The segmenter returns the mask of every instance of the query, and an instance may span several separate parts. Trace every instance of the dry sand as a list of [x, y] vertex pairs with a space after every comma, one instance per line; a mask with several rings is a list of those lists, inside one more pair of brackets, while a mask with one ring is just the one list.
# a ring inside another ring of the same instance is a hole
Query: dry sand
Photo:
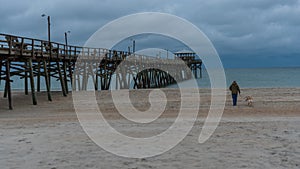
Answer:
[[[134, 159], [120, 157], [105, 151], [90, 140], [81, 127], [75, 114], [71, 95], [64, 97], [58, 92], [53, 92], [53, 101], [48, 103], [46, 93], [38, 93], [38, 106], [31, 105], [31, 97], [19, 92], [13, 92], [14, 110], [7, 110], [7, 100], [0, 97], [0, 169], [7, 169], [22, 168], [29, 169], [50, 169], [121, 168], [129, 169], [144, 168], [162, 168], [166, 169], [183, 168], [273, 168], [300, 168], [300, 88], [273, 88], [271, 89], [242, 89], [242, 96], [250, 95], [254, 97], [254, 107], [248, 107], [241, 96], [237, 107], [232, 107], [229, 92], [227, 98], [226, 105], [222, 120], [217, 129], [209, 140], [203, 144], [199, 144], [197, 140], [210, 105], [210, 97], [209, 90], [201, 89], [201, 106], [199, 112], [199, 117], [193, 128], [186, 138], [174, 148], [164, 154], [150, 158]], [[124, 119], [118, 114], [111, 101], [109, 92], [105, 91], [100, 94], [98, 98], [100, 108], [113, 127], [128, 135], [142, 137], [157, 134], [168, 128], [177, 115], [180, 101], [179, 92], [175, 89], [163, 89], [168, 99], [167, 109], [161, 117], [152, 124], [140, 126], [130, 123]], [[147, 101], [149, 90], [136, 90], [131, 92], [131, 99], [135, 107], [140, 110], [146, 110], [150, 105]]]

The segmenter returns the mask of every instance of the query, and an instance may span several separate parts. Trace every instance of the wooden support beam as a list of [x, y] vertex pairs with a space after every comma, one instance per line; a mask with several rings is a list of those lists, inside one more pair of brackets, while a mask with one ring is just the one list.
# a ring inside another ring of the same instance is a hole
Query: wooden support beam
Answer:
[[77, 82], [78, 86], [78, 90], [81, 90], [80, 78], [80, 74], [79, 73], [75, 74], [77, 75], [77, 78], [74, 79], [77, 79], [78, 84]]
[[93, 83], [93, 84], [95, 91], [97, 87], [96, 84], [96, 80], [93, 65], [95, 63], [90, 63], [88, 64], [89, 72], [88, 70], [88, 75], [92, 75], [91, 76]]
[[82, 62], [84, 62], [83, 65], [83, 71], [82, 86], [82, 90], [86, 90], [87, 88], [87, 83], [88, 79], [87, 74], [87, 64], [85, 60]]
[[30, 79], [31, 89], [32, 99], [33, 105], [37, 105], [37, 101], [35, 93], [34, 78], [32, 63], [32, 58], [29, 58], [28, 61], [29, 77]]
[[50, 83], [49, 79], [50, 81], [49, 74], [47, 68], [47, 64], [45, 60], [43, 60], [44, 71], [44, 75], [45, 79], [46, 87], [48, 99], [50, 101], [52, 101], [50, 89]]
[[27, 68], [28, 70], [28, 64], [26, 60], [24, 63], [25, 65], [25, 66], [24, 70], [25, 68], [24, 72], [25, 76], [24, 74], [24, 81], [25, 85], [24, 83], [25, 91], [25, 95], [28, 95], [28, 73]]
[[[76, 88], [76, 83], [74, 83], [73, 78], [74, 80], [73, 71], [75, 68], [75, 63], [74, 63], [71, 61], [66, 62], [68, 63], [68, 67], [67, 65], [69, 73], [69, 77], [72, 89], [74, 89], [75, 86], [75, 90]], [[73, 86], [74, 84], [74, 87]]]
[[38, 61], [37, 75], [37, 92], [40, 92], [40, 83], [41, 69], [41, 63], [42, 62]]
[[98, 91], [99, 83], [99, 77], [98, 72], [99, 74], [98, 69], [98, 68], [96, 65], [95, 81], [96, 79], [95, 86], [95, 90]]
[[59, 61], [56, 61], [57, 70], [59, 75], [59, 80], [61, 85], [61, 89], [63, 94], [63, 96], [67, 96], [66, 92], [65, 83], [64, 84], [65, 81], [62, 75], [61, 66]]
[[7, 57], [6, 64], [6, 89], [8, 97], [9, 109], [11, 110], [13, 109], [12, 104], [12, 98], [11, 91], [10, 76], [10, 61]]
[[[5, 80], [5, 84], [4, 91], [3, 98], [7, 98], [7, 92], [8, 88], [7, 90], [8, 86], [7, 88], [6, 78]], [[6, 75], [6, 70], [5, 73]]]
[[46, 72], [48, 75], [47, 74], [49, 85], [50, 90], [51, 88], [51, 62], [49, 57], [49, 60], [47, 62], [47, 70], [46, 68], [47, 71]]
[[68, 87], [67, 72], [67, 64], [66, 60], [63, 60], [63, 78], [65, 86], [65, 91], [67, 95], [69, 91]]

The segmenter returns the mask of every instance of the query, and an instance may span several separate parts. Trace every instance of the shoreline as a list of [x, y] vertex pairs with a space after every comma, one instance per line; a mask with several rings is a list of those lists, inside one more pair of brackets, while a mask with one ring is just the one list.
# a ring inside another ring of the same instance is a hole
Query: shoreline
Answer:
[[[238, 99], [238, 107], [231, 107], [231, 99], [230, 92], [227, 90], [226, 100], [223, 117], [233, 117], [237, 116], [246, 117], [256, 116], [260, 117], [265, 116], [281, 116], [285, 117], [292, 116], [300, 116], [298, 112], [300, 108], [300, 88], [243, 88], [241, 94]], [[53, 102], [47, 101], [47, 92], [41, 92], [37, 93], [37, 97], [38, 105], [32, 105], [31, 100], [31, 95], [26, 95], [22, 92], [12, 92], [13, 96], [13, 103], [14, 109], [9, 111], [7, 104], [7, 99], [3, 98], [0, 98], [0, 121], [9, 118], [28, 118], [26, 119], [34, 118], [46, 118], [46, 117], [55, 119], [56, 116], [61, 117], [69, 117], [73, 119], [77, 119], [73, 103], [72, 93], [69, 93], [67, 97], [62, 96], [60, 91], [51, 92], [53, 98]], [[119, 119], [121, 115], [115, 115], [117, 111], [111, 98], [110, 91], [100, 91], [100, 93], [97, 97], [98, 106], [108, 119]], [[180, 103], [180, 94], [178, 89], [174, 89], [162, 88], [161, 90], [165, 92], [168, 100], [168, 104], [165, 113], [167, 115], [161, 117], [171, 118], [177, 116], [178, 106]], [[150, 106], [148, 100], [149, 94], [153, 89], [142, 89], [138, 90], [129, 90], [132, 104], [139, 110], [144, 111]], [[210, 89], [203, 89], [199, 89], [200, 97], [200, 101], [199, 118], [206, 118], [210, 104]], [[249, 107], [243, 99], [247, 95], [254, 97], [254, 107]], [[182, 89], [187, 91], [190, 89]], [[111, 91], [115, 93], [119, 91]], [[0, 92], [1, 96], [4, 92]]]

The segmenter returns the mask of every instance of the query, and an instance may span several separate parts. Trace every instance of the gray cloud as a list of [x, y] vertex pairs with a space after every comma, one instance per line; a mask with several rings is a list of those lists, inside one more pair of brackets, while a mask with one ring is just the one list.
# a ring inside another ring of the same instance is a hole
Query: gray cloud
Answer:
[[[146, 12], [153, 11], [170, 13], [186, 19], [194, 24], [202, 30], [212, 41], [218, 51], [225, 66], [230, 67], [255, 66], [300, 66], [300, 50], [299, 46], [300, 42], [300, 0], [251, 0], [247, 1], [235, 0], [213, 0], [207, 1], [201, 0], [197, 1], [189, 0], [167, 0], [163, 1], [159, 0], [87, 0], [83, 1], [69, 0], [0, 0], [0, 13], [1, 19], [0, 32], [43, 39], [47, 39], [47, 23], [46, 18], [42, 18], [40, 14], [44, 13], [51, 16], [51, 22], [52, 40], [61, 42], [65, 41], [63, 35], [65, 31], [71, 30], [69, 38], [70, 44], [81, 45], [98, 29], [110, 21], [122, 16], [138, 12]], [[149, 41], [149, 46], [153, 43], [153, 39]]]

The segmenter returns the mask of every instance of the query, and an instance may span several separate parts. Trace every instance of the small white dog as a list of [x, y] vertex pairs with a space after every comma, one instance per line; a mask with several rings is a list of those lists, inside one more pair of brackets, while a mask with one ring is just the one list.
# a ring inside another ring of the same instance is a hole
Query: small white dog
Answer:
[[253, 98], [250, 96], [246, 96], [245, 98], [245, 102], [246, 101], [248, 106], [253, 106]]

